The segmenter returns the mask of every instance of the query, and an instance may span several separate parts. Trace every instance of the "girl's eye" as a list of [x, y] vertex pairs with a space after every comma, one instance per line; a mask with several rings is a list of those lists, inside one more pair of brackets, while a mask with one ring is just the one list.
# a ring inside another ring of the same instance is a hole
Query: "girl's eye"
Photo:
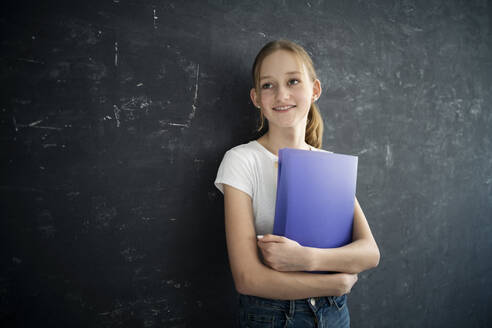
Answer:
[[262, 85], [261, 88], [264, 89], [269, 89], [273, 86], [272, 85], [271, 83], [266, 83]]
[[289, 81], [289, 85], [294, 85], [299, 83], [300, 81], [297, 79], [292, 79], [290, 80]]

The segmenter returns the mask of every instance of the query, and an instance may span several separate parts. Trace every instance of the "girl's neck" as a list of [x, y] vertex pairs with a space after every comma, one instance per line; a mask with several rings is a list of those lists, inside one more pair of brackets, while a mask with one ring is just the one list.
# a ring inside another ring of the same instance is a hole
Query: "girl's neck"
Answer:
[[268, 150], [272, 153], [278, 156], [278, 150], [284, 148], [293, 148], [297, 149], [310, 150], [311, 148], [305, 141], [305, 131], [297, 134], [293, 133], [276, 133], [270, 130], [257, 140], [257, 141]]

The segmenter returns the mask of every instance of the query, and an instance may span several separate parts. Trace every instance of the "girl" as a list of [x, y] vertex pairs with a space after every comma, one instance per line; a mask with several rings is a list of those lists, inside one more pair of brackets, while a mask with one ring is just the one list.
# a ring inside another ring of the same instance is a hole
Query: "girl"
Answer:
[[[285, 147], [316, 151], [321, 151], [323, 127], [322, 118], [315, 102], [320, 97], [322, 89], [315, 72], [311, 58], [302, 47], [290, 41], [278, 40], [266, 44], [257, 55], [252, 69], [254, 86], [249, 94], [260, 115], [260, 131], [263, 127], [265, 117], [268, 123], [267, 132], [258, 139], [237, 146], [227, 151], [219, 167], [215, 185], [224, 194], [225, 226], [229, 260], [235, 286], [239, 299], [239, 320], [242, 327], [350, 327], [346, 297], [357, 280], [357, 273], [378, 266], [380, 254], [364, 214], [357, 200], [354, 200], [353, 242], [340, 248], [324, 249], [304, 247], [289, 238], [272, 235], [275, 206], [277, 175], [278, 150]], [[302, 271], [327, 271], [338, 272], [331, 274], [307, 273]]]

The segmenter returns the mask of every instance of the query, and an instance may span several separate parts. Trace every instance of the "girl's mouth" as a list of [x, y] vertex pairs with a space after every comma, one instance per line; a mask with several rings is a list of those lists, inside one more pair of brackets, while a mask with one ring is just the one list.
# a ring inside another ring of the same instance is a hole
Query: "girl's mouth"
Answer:
[[273, 110], [276, 111], [282, 112], [287, 111], [292, 108], [294, 108], [297, 106], [293, 105], [285, 105], [287, 106], [283, 106], [273, 107]]

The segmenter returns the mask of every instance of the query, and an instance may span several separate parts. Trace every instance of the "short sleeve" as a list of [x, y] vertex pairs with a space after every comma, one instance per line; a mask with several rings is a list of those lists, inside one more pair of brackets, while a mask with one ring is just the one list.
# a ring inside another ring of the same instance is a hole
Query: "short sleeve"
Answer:
[[224, 189], [223, 184], [227, 184], [248, 194], [252, 199], [253, 195], [253, 187], [252, 178], [253, 180], [252, 169], [248, 164], [248, 160], [233, 150], [228, 150], [225, 154], [219, 167], [217, 175], [214, 184], [224, 194]]

